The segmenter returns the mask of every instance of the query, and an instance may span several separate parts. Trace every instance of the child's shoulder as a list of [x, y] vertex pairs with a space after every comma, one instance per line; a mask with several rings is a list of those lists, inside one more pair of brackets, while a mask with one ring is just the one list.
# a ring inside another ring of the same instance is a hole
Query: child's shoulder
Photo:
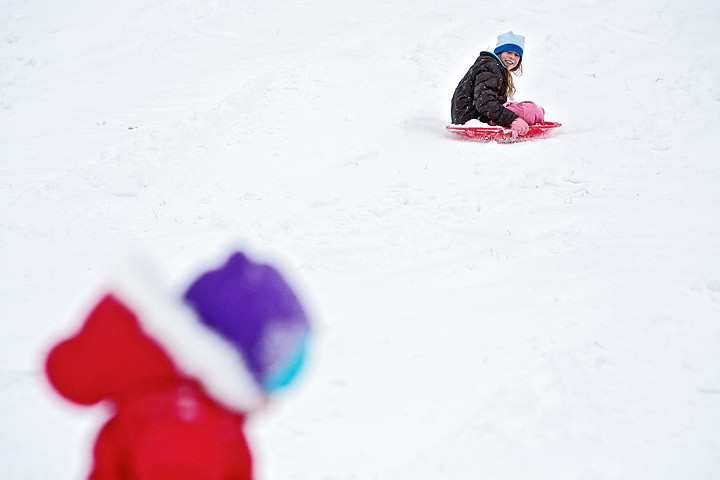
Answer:
[[479, 69], [484, 69], [489, 70], [495, 72], [500, 72], [504, 68], [502, 63], [500, 59], [493, 53], [488, 51], [482, 51], [478, 56], [475, 62], [475, 66]]

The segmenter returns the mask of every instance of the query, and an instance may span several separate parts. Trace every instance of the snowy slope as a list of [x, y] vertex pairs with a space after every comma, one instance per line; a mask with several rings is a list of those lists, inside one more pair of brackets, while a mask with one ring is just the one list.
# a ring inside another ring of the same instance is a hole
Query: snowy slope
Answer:
[[[378, 479], [607, 480], [720, 478], [720, 188], [719, 136], [715, 133], [720, 103], [720, 6], [716, 1], [519, 1], [500, 6], [482, 2], [290, 0], [280, 3], [252, 0], [82, 2], [78, 0], [0, 0], [0, 339], [0, 477], [11, 479], [82, 478], [94, 432], [104, 417], [102, 410], [75, 409], [52, 395], [41, 374], [43, 353], [56, 337], [74, 327], [102, 287], [114, 261], [137, 249], [157, 263], [170, 283], [180, 288], [200, 258], [232, 240], [282, 267], [297, 281], [315, 317], [318, 338], [311, 364], [296, 389], [250, 423], [259, 479]], [[479, 51], [493, 46], [496, 35], [509, 30], [526, 35], [525, 75], [517, 80], [518, 100], [533, 99], [564, 127], [551, 139], [512, 145], [478, 144], [446, 136], [451, 92]]]

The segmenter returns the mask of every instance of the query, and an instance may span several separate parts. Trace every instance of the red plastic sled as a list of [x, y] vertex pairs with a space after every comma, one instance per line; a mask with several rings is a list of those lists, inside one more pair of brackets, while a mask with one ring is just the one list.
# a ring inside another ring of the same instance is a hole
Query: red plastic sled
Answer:
[[499, 126], [491, 126], [487, 125], [479, 126], [455, 125], [451, 124], [446, 127], [448, 131], [460, 136], [483, 142], [488, 142], [495, 141], [499, 143], [512, 143], [541, 138], [549, 136], [555, 129], [562, 125], [556, 122], [545, 122], [541, 124], [531, 125], [527, 134], [523, 136], [516, 135], [509, 129]]

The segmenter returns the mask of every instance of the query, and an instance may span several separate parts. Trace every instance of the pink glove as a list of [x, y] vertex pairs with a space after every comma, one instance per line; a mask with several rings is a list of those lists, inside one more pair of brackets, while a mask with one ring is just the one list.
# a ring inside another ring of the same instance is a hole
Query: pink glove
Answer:
[[510, 129], [519, 135], [525, 135], [529, 131], [529, 127], [526, 121], [519, 117], [512, 122]]

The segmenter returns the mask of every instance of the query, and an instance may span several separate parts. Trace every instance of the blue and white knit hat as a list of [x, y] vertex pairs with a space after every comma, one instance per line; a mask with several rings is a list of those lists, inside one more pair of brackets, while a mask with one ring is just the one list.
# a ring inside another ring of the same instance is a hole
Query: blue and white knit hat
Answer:
[[502, 34], [498, 36], [498, 40], [496, 48], [494, 49], [494, 53], [498, 55], [503, 52], [510, 51], [516, 52], [520, 57], [522, 59], [525, 42], [525, 37], [521, 35], [517, 35], [511, 31]]

